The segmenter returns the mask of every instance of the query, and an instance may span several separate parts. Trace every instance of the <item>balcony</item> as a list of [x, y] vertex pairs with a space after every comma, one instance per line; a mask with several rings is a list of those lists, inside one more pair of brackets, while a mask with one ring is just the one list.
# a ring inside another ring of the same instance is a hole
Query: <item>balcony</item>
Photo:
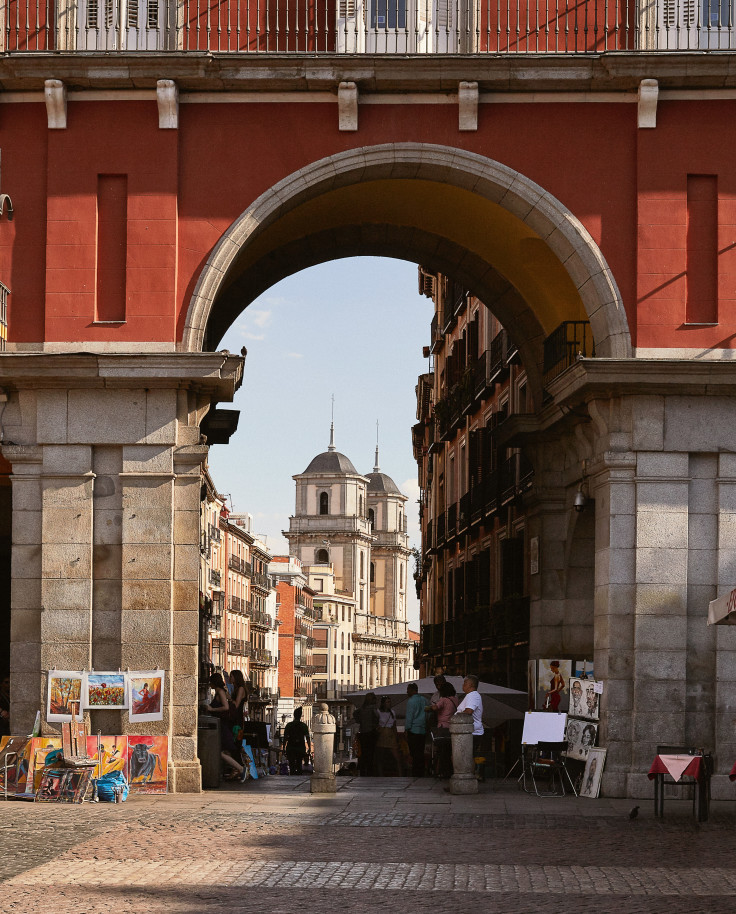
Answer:
[[545, 386], [574, 363], [579, 356], [591, 357], [595, 355], [595, 350], [593, 338], [589, 322], [585, 321], [568, 321], [561, 324], [544, 342], [544, 359], [543, 364], [544, 382]]
[[470, 525], [471, 501], [471, 496], [469, 492], [461, 496], [458, 507], [457, 529], [459, 533], [463, 532]]
[[[202, 0], [198, 4], [150, 3], [133, 19], [130, 6], [126, 17], [111, 3], [98, 13], [98, 5], [89, 3], [71, 18], [55, 11], [55, 4], [25, 4], [15, 0], [5, 0], [2, 11], [6, 53], [39, 52], [67, 49], [110, 54], [184, 52], [303, 55], [368, 54], [415, 55], [576, 55], [629, 51], [721, 51], [735, 48], [731, 8], [722, 4], [647, 4], [640, 0], [625, 4], [586, 0], [573, 4], [563, 0], [527, 5], [467, 3], [462, 0], [428, 4], [415, 0], [347, 4], [309, 0], [261, 0], [250, 4], [239, 0]], [[448, 312], [452, 314], [457, 300], [448, 301]]]
[[431, 343], [430, 350], [433, 355], [441, 351], [443, 347], [445, 338], [440, 326], [439, 314], [435, 314], [431, 323]]
[[219, 588], [221, 585], [221, 573], [213, 569], [210, 569], [209, 574], [209, 580], [211, 585]]
[[376, 616], [364, 613], [355, 613], [354, 640], [371, 640], [371, 638], [405, 641], [407, 637], [407, 623], [400, 620]]
[[234, 571], [245, 575], [250, 573], [250, 563], [245, 562], [244, 560], [234, 555], [230, 555], [228, 562], [228, 567]]
[[270, 576], [256, 572], [251, 572], [251, 585], [267, 592], [271, 589], [272, 585]]
[[261, 666], [269, 666], [273, 665], [273, 656], [271, 651], [266, 649], [252, 647], [250, 656], [252, 665]]
[[231, 612], [245, 615], [247, 604], [243, 599], [232, 596], [228, 603], [228, 611]]
[[272, 620], [269, 614], [259, 610], [253, 609], [250, 615], [251, 623], [252, 627], [266, 630], [270, 630], [273, 626]]
[[454, 538], [457, 532], [457, 504], [455, 503], [449, 506], [447, 510], [447, 539], [448, 541]]
[[446, 517], [444, 512], [437, 516], [436, 521], [436, 547], [438, 548], [445, 544]]
[[228, 639], [227, 643], [228, 647], [228, 652], [230, 655], [247, 656], [245, 652], [247, 643], [243, 640], [239, 639]]
[[214, 525], [210, 523], [208, 526], [208, 531], [209, 537], [211, 542], [219, 544], [221, 541], [221, 531], [218, 526]]
[[534, 473], [531, 465], [526, 457], [520, 453], [516, 453], [501, 464], [499, 471], [499, 499], [501, 505], [506, 505], [529, 489], [532, 485]]

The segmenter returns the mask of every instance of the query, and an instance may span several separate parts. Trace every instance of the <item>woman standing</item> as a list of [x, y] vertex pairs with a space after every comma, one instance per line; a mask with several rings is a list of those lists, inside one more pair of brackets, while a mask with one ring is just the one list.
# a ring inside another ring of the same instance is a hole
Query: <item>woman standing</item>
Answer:
[[210, 676], [209, 684], [215, 693], [214, 699], [207, 707], [210, 713], [218, 717], [220, 721], [221, 758], [231, 767], [232, 771], [230, 775], [226, 775], [226, 780], [234, 780], [238, 778], [245, 781], [246, 769], [234, 757], [240, 754], [233, 735], [230, 720], [230, 702], [228, 693], [222, 674], [216, 673]]
[[370, 691], [365, 697], [363, 705], [354, 711], [353, 717], [359, 726], [359, 733], [358, 740], [359, 748], [358, 763], [360, 776], [374, 776], [374, 764], [379, 720], [376, 695]]
[[431, 706], [437, 713], [437, 727], [433, 733], [437, 751], [438, 776], [443, 779], [449, 778], [453, 775], [452, 760], [451, 737], [449, 727], [450, 719], [456, 712], [459, 703], [455, 689], [451, 683], [445, 682], [439, 686], [439, 699]]
[[398, 735], [396, 727], [396, 717], [391, 707], [389, 697], [385, 696], [381, 700], [378, 713], [378, 736], [376, 744], [376, 764], [378, 776], [383, 776], [385, 758], [387, 754], [392, 756], [396, 766], [396, 770], [399, 777], [403, 776], [403, 765], [398, 744]]
[[244, 711], [248, 696], [248, 692], [247, 685], [241, 670], [235, 669], [230, 672], [230, 679], [233, 686], [233, 691], [230, 699], [231, 723], [235, 726], [242, 728], [244, 719]]

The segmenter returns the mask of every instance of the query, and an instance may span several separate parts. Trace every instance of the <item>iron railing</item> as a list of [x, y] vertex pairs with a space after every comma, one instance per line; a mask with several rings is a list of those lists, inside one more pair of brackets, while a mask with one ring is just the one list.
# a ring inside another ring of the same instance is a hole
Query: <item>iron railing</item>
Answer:
[[544, 359], [543, 363], [544, 383], [547, 384], [575, 362], [579, 355], [586, 356], [595, 356], [594, 340], [589, 322], [585, 321], [568, 321], [560, 324], [544, 342]]
[[294, 54], [398, 54], [403, 55], [594, 54], [606, 51], [707, 51], [736, 49], [732, 5], [722, 0], [548, 0], [543, 2], [496, 0], [176, 0], [2, 0], [4, 52], [73, 51], [115, 53], [138, 52], [212, 52]]

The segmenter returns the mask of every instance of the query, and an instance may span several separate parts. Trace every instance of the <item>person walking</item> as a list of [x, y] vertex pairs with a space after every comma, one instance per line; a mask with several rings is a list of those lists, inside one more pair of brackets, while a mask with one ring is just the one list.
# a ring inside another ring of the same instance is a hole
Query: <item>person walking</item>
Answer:
[[377, 699], [375, 693], [369, 692], [365, 697], [363, 705], [354, 711], [353, 717], [359, 726], [359, 740], [360, 752], [358, 760], [359, 772], [361, 776], [373, 776], [379, 720], [377, 706]]
[[425, 699], [418, 694], [418, 687], [416, 683], [408, 683], [406, 692], [409, 697], [406, 710], [405, 731], [412, 763], [412, 777], [423, 777], [425, 764], [426, 720], [427, 703]]
[[294, 711], [293, 720], [287, 724], [284, 730], [284, 745], [291, 775], [301, 775], [303, 762], [308, 757], [310, 750], [310, 740], [308, 727], [302, 720], [302, 707], [297, 707]]

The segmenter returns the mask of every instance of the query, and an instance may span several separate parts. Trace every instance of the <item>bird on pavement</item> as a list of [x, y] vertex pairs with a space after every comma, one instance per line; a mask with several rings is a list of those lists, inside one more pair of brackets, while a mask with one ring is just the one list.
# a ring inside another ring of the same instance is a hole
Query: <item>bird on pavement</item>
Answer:
[[639, 810], [639, 805], [635, 806], [630, 810], [629, 817], [630, 820], [633, 820], [637, 818]]

